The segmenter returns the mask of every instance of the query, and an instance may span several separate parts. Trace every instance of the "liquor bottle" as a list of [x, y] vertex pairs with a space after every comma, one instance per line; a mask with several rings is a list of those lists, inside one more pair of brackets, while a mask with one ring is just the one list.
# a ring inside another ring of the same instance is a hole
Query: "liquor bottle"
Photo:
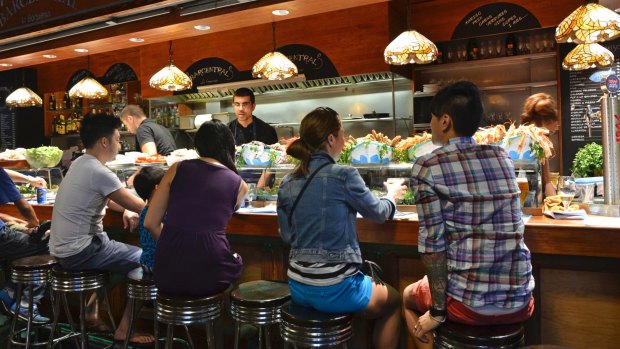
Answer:
[[52, 93], [49, 98], [49, 110], [56, 110], [56, 100], [54, 95]]
[[473, 38], [468, 41], [467, 50], [467, 59], [470, 60], [475, 60], [479, 59], [479, 50], [477, 42], [475, 38]]
[[65, 93], [64, 97], [63, 98], [63, 108], [66, 109], [71, 109], [71, 101], [68, 93]]
[[508, 34], [507, 39], [506, 37], [505, 50], [506, 56], [513, 56], [517, 54], [517, 44], [515, 36], [511, 33], [512, 34]]
[[437, 57], [435, 61], [436, 64], [442, 64], [444, 63], [443, 52], [443, 46], [439, 44], [435, 45], [437, 46], [438, 52]]

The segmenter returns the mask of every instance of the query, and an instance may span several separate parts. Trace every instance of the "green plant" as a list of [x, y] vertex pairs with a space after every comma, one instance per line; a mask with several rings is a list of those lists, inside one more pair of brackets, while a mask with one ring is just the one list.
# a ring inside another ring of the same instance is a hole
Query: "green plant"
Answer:
[[574, 176], [581, 177], [590, 177], [600, 175], [603, 169], [603, 151], [602, 146], [596, 143], [587, 144], [578, 150], [573, 161], [572, 171]]
[[415, 198], [411, 189], [407, 189], [404, 194], [402, 198], [400, 199], [399, 204], [404, 205], [414, 205], [415, 203]]
[[540, 144], [540, 143], [536, 141], [532, 141], [530, 144], [530, 152], [536, 159], [541, 160], [545, 159], [546, 157], [544, 150]]
[[394, 162], [401, 163], [405, 163], [409, 162], [407, 151], [402, 151], [396, 148], [395, 147], [392, 151], [392, 157]]

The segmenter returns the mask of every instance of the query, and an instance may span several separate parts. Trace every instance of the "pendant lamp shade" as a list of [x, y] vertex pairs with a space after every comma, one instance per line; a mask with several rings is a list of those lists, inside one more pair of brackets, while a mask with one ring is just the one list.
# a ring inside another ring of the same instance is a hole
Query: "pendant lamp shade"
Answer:
[[416, 63], [419, 64], [427, 64], [432, 62], [438, 57], [438, 50], [435, 44], [417, 31], [413, 30], [409, 30], [402, 33], [387, 46], [384, 52], [384, 59], [386, 63], [394, 65], [400, 65]]
[[192, 80], [182, 71], [173, 64], [172, 55], [172, 43], [170, 40], [169, 45], [169, 64], [152, 76], [148, 84], [153, 88], [166, 91], [179, 91], [188, 89], [192, 87]]
[[283, 80], [298, 75], [298, 70], [297, 66], [281, 53], [276, 51], [266, 53], [253, 67], [252, 70], [252, 77], [270, 80]]
[[571, 51], [568, 54], [564, 59], [562, 63], [562, 68], [566, 70], [576, 71], [585, 69], [606, 67], [612, 65], [614, 61], [614, 54], [599, 44], [579, 44]]
[[11, 107], [40, 107], [42, 104], [42, 99], [34, 92], [27, 87], [20, 87], [7, 96], [5, 102], [6, 106]]
[[293, 77], [298, 75], [298, 67], [284, 55], [276, 50], [275, 22], [272, 22], [272, 33], [273, 51], [268, 53], [256, 62], [252, 68], [252, 76], [255, 78], [260, 78], [268, 80], [282, 80]]
[[86, 77], [74, 85], [69, 91], [69, 96], [72, 98], [78, 98], [97, 99], [104, 98], [108, 96], [108, 90], [92, 77]]
[[595, 43], [612, 40], [620, 36], [620, 15], [614, 11], [610, 10], [603, 6], [595, 3], [590, 3], [581, 6], [574, 11], [561, 22], [556, 29], [555, 38], [558, 43], [568, 43], [573, 42], [579, 44]]

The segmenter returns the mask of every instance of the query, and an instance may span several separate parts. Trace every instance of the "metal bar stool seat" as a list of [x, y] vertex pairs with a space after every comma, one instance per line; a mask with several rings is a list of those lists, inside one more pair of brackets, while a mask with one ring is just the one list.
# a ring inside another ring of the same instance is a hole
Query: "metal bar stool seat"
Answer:
[[298, 305], [291, 301], [287, 301], [281, 308], [281, 313], [280, 332], [283, 339], [288, 343], [293, 344], [295, 348], [302, 347], [318, 348], [333, 347], [339, 345], [346, 349], [346, 344], [352, 336], [352, 314], [323, 313], [316, 310]]
[[[222, 305], [223, 293], [218, 294], [206, 297], [196, 297], [176, 296], [164, 294], [158, 291], [156, 299], [156, 315], [157, 321], [167, 325], [166, 344], [166, 348], [171, 348], [173, 338], [173, 327], [176, 325], [181, 325], [206, 324], [207, 338], [207, 345], [210, 349], [215, 348], [215, 337], [213, 327], [213, 322], [220, 316]], [[194, 348], [193, 342], [188, 332], [188, 340], [190, 347]]]
[[[122, 347], [125, 349], [128, 347], [129, 341], [132, 335], [136, 300], [155, 302], [157, 294], [157, 289], [154, 282], [152, 273], [144, 273], [143, 269], [140, 267], [129, 272], [127, 276], [127, 296], [129, 300], [130, 313], [129, 320], [129, 326], [127, 336]], [[159, 347], [158, 339], [159, 337], [158, 325], [156, 317], [153, 317], [154, 325], [154, 334], [155, 342], [154, 344], [156, 349]]]
[[480, 326], [475, 326], [457, 323], [448, 320], [436, 329], [435, 336], [434, 348], [439, 349], [445, 348], [446, 349], [458, 348], [467, 349], [505, 349], [520, 348], [524, 346], [524, 329], [521, 323], [502, 325]]
[[[63, 300], [65, 313], [69, 321], [71, 332], [53, 341], [53, 345], [68, 338], [80, 336], [80, 347], [84, 348], [88, 347], [88, 341], [85, 318], [85, 293], [89, 291], [103, 291], [103, 295], [107, 306], [107, 313], [112, 326], [113, 331], [116, 331], [116, 327], [111, 310], [106, 283], [108, 277], [108, 273], [104, 271], [92, 270], [76, 271], [64, 269], [58, 265], [52, 268], [51, 273], [51, 286], [54, 296], [54, 315], [48, 348], [52, 345], [52, 338], [57, 328], [61, 302], [61, 297]], [[80, 331], [75, 330], [67, 298], [67, 293], [79, 293], [79, 299], [80, 317], [79, 321]]]
[[[49, 271], [57, 262], [55, 258], [49, 255], [38, 255], [23, 258], [16, 260], [11, 263], [11, 281], [17, 285], [15, 309], [15, 315], [13, 318], [9, 338], [9, 347], [14, 344], [28, 348], [31, 345], [39, 346], [48, 344], [44, 342], [31, 343], [30, 333], [33, 325], [34, 309], [33, 301], [34, 291], [34, 285], [40, 285], [47, 284], [49, 279]], [[21, 309], [22, 291], [25, 284], [29, 291], [28, 308], [26, 325], [25, 329], [16, 330], [17, 322]], [[25, 330], [25, 342], [18, 338]]]
[[259, 348], [262, 348], [263, 336], [263, 331], [265, 335], [266, 348], [270, 348], [270, 330], [269, 325], [275, 324], [280, 321], [280, 307], [291, 298], [288, 284], [284, 282], [280, 282], [261, 280], [243, 283], [230, 292], [230, 312], [232, 317], [235, 321], [235, 344], [234, 348], [237, 349], [239, 344], [240, 326], [241, 322], [259, 326]]

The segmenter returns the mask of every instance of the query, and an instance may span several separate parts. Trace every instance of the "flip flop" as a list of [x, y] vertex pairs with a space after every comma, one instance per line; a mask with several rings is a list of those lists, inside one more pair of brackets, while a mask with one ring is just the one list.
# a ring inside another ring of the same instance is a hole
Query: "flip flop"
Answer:
[[[155, 343], [156, 338], [153, 338], [153, 341], [144, 343], [131, 341], [131, 338], [128, 343], [128, 347], [140, 348], [144, 348], [153, 347]], [[138, 332], [140, 333], [134, 333], [132, 334], [132, 338], [134, 338], [142, 336], [152, 336], [152, 335], [148, 333], [144, 333]], [[124, 339], [118, 340], [120, 339], [113, 339], [115, 343], [115, 344], [120, 345], [121, 348], [124, 343]]]

